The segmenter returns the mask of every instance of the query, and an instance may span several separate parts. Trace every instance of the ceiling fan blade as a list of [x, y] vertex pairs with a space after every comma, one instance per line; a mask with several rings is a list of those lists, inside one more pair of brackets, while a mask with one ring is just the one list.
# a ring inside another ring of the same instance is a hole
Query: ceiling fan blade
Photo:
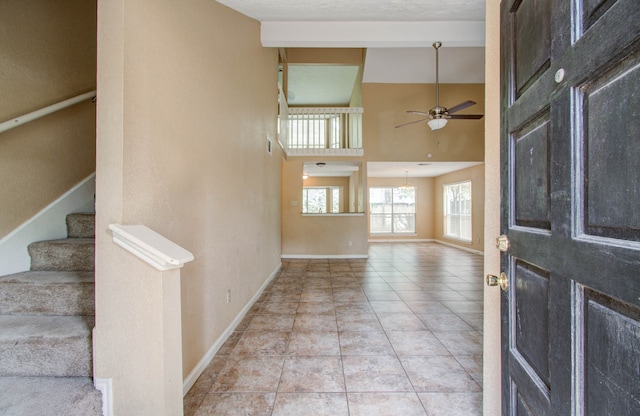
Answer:
[[457, 115], [453, 114], [455, 115], [449, 115], [448, 118], [453, 119], [480, 119], [484, 116], [482, 115], [477, 114], [463, 115]]
[[429, 119], [421, 119], [419, 120], [418, 120], [410, 122], [395, 126], [395, 128], [397, 128], [413, 124], [426, 121]]
[[429, 116], [430, 114], [426, 112], [413, 110], [407, 110], [406, 112], [411, 114], [415, 114], [420, 115]]
[[456, 112], [464, 109], [476, 104], [476, 102], [469, 100], [452, 107], [447, 110], [449, 114], [452, 114]]

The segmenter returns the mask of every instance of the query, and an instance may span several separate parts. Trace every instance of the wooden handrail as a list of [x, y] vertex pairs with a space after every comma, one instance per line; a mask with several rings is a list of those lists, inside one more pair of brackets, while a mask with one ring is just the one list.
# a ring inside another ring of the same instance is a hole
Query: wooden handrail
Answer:
[[96, 90], [94, 90], [68, 99], [48, 106], [16, 118], [0, 123], [0, 133], [2, 133], [13, 128], [20, 126], [29, 122], [53, 113], [81, 102], [89, 99], [94, 100], [96, 96]]

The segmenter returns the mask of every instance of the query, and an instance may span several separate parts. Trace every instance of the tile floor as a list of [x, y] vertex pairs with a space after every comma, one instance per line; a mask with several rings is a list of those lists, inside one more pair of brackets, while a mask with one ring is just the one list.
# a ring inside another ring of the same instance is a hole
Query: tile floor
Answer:
[[396, 415], [461, 416], [482, 414], [482, 306], [483, 293], [482, 256], [434, 243], [371, 243], [367, 260], [283, 260], [283, 268], [220, 350], [185, 398], [184, 415], [332, 415]]

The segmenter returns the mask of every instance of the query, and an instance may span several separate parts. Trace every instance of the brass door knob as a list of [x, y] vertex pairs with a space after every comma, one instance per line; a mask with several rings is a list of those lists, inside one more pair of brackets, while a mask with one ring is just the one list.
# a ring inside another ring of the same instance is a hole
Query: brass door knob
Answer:
[[505, 292], [508, 288], [508, 277], [503, 271], [499, 276], [491, 275], [487, 275], [486, 280], [487, 285], [490, 286], [500, 286], [500, 288]]

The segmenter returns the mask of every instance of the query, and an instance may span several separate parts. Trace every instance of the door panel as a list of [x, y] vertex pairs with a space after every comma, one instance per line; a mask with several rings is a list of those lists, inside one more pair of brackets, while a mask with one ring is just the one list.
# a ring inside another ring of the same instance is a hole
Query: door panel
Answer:
[[517, 394], [516, 398], [517, 402], [517, 415], [522, 416], [532, 416], [535, 415], [531, 412], [529, 407], [521, 395]]
[[585, 382], [581, 389], [579, 396], [582, 401], [581, 405], [588, 410], [588, 415], [640, 415], [640, 384], [638, 380], [640, 368], [640, 327], [638, 310], [607, 296], [580, 286], [578, 294], [579, 298], [578, 304], [585, 319], [576, 332], [583, 347], [576, 366], [579, 372], [584, 374]]
[[520, 407], [527, 409], [527, 414], [538, 416], [543, 415], [553, 415], [547, 411], [550, 407], [550, 392], [542, 382], [524, 361], [523, 357], [517, 353], [513, 353], [512, 364], [510, 371], [512, 376], [510, 386], [511, 390], [509, 394], [511, 398], [511, 407], [515, 402], [515, 408], [507, 413], [510, 415], [520, 415], [517, 410]]
[[585, 30], [589, 28], [594, 23], [606, 12], [611, 5], [615, 3], [615, 0], [585, 0], [583, 4], [582, 23]]
[[640, 3], [636, 0], [502, 0], [502, 141], [502, 230], [510, 239], [510, 248], [502, 257], [502, 267], [509, 277], [509, 288], [502, 296], [503, 415], [617, 415], [640, 414], [640, 23]]
[[[640, 241], [640, 160], [638, 154], [640, 147], [640, 61], [637, 54], [617, 66], [612, 68], [604, 75], [588, 82], [580, 90], [583, 97], [582, 111], [578, 113], [584, 133], [583, 159], [585, 174], [585, 234], [636, 241]], [[607, 110], [612, 107], [617, 108], [622, 111], [611, 112]], [[604, 112], [608, 117], [601, 117]]]
[[548, 114], [545, 118], [538, 119], [531, 123], [521, 132], [514, 133], [514, 141], [512, 145], [515, 154], [513, 162], [514, 170], [515, 195], [513, 202], [515, 209], [515, 225], [550, 230], [548, 158], [548, 129], [549, 125]]
[[515, 311], [512, 321], [515, 325], [515, 344], [511, 348], [521, 354], [527, 364], [548, 390], [550, 385], [549, 372], [549, 316], [548, 312], [549, 302], [549, 273], [531, 265], [517, 260], [512, 279], [515, 284], [513, 292], [514, 296]]
[[[552, 389], [549, 358], [552, 344], [550, 338], [551, 324], [549, 320], [550, 288], [550, 276], [548, 272], [522, 260], [512, 257], [511, 260], [515, 263], [510, 276], [510, 294], [513, 300], [509, 306], [508, 320], [510, 328], [510, 336], [508, 342], [508, 350], [511, 391], [509, 395], [517, 400], [515, 409], [527, 409], [525, 414], [540, 415], [550, 414], [550, 393]], [[507, 414], [521, 414], [511, 412]]]
[[549, 66], [550, 50], [550, 32], [548, 22], [550, 18], [550, 3], [545, 0], [524, 0], [513, 5], [512, 12], [512, 30], [514, 34], [516, 54], [515, 59], [515, 77], [516, 97], [521, 96]]

